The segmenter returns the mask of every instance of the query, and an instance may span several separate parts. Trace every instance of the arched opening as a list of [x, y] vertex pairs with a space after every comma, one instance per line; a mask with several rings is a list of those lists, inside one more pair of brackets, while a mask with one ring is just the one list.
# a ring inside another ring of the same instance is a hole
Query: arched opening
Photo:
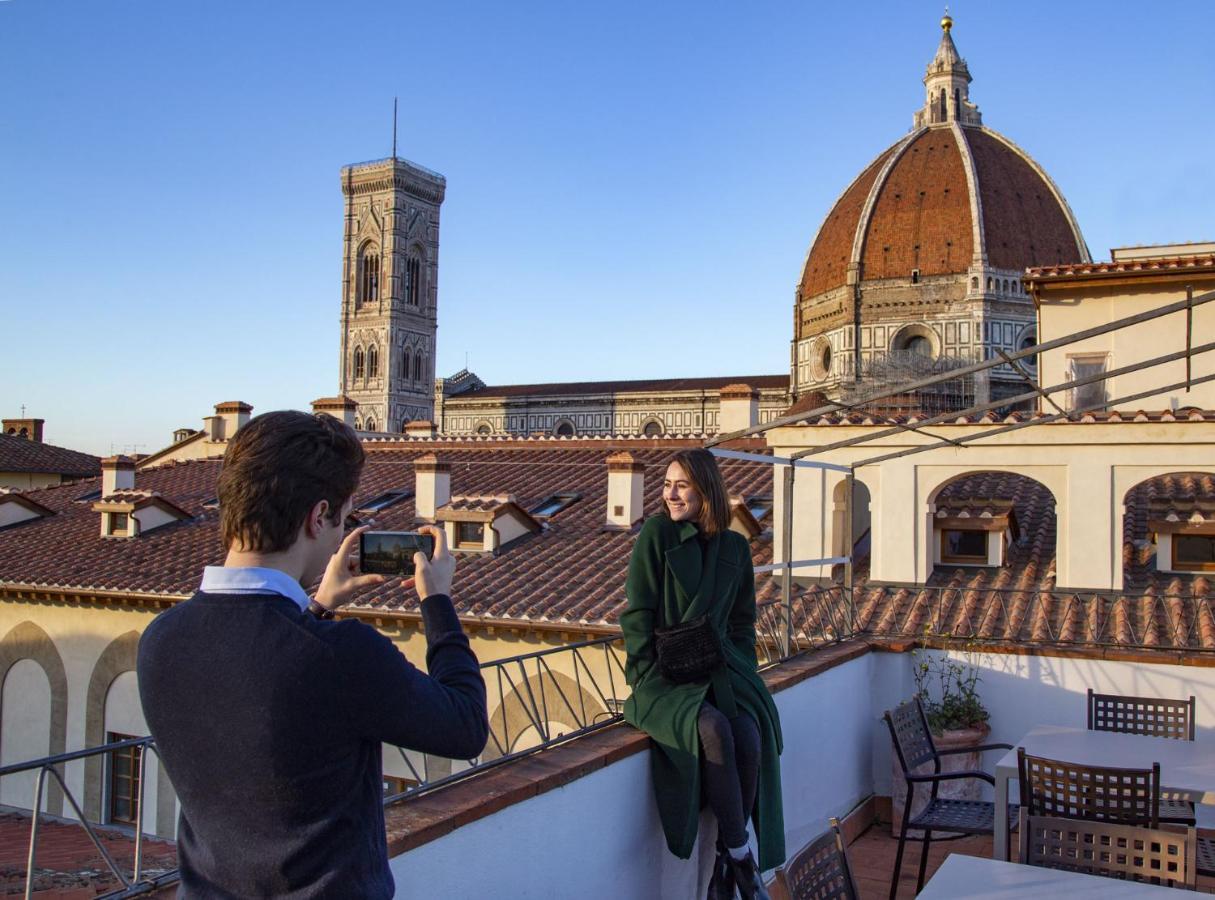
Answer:
[[852, 520], [851, 535], [847, 534], [847, 479], [837, 484], [833, 492], [832, 546], [830, 551], [832, 556], [845, 556], [852, 552], [854, 569], [868, 559], [871, 546], [871, 496], [868, 486], [854, 476], [852, 494]]
[[542, 677], [534, 675], [507, 695], [490, 717], [490, 739], [481, 758], [486, 761], [539, 744], [546, 738], [551, 739], [597, 722], [609, 714], [598, 698], [562, 672], [549, 671]]
[[378, 250], [372, 242], [368, 241], [360, 248], [357, 261], [357, 288], [356, 301], [358, 305], [375, 302], [379, 299], [380, 254]]
[[367, 372], [368, 378], [374, 378], [378, 377], [378, 350], [377, 346], [373, 344], [368, 348], [367, 355]]
[[376, 420], [372, 417], [368, 417], [365, 424], [365, 430], [369, 432], [373, 432], [377, 431]]
[[561, 437], [572, 437], [577, 433], [574, 425], [569, 419], [564, 419], [557, 424], [554, 430], [555, 435]]
[[475, 433], [479, 435], [488, 435], [492, 433], [493, 429], [491, 423], [485, 420], [480, 421], [475, 428]]
[[891, 350], [897, 353], [901, 353], [914, 357], [926, 359], [935, 359], [939, 351], [939, 338], [931, 328], [921, 324], [912, 324], [904, 327], [897, 333], [891, 343]]
[[1123, 498], [1123, 590], [1159, 596], [1204, 597], [1215, 591], [1215, 473], [1184, 471], [1156, 476], [1140, 482], [1127, 490]]
[[[0, 764], [9, 765], [28, 761], [51, 755], [50, 741], [52, 700], [50, 682], [41, 665], [32, 659], [26, 658], [14, 662], [3, 679], [0, 726]], [[0, 779], [0, 802], [6, 806], [32, 809], [38, 772], [31, 771]], [[44, 794], [43, 809], [47, 809], [48, 798]]]
[[643, 424], [642, 431], [643, 436], [653, 438], [660, 437], [664, 434], [665, 429], [661, 421], [656, 418], [650, 418]]
[[362, 380], [365, 376], [365, 356], [362, 347], [356, 347], [354, 351], [353, 360], [353, 376], [355, 380]]
[[409, 305], [418, 306], [420, 301], [421, 287], [421, 266], [420, 253], [414, 249], [408, 258], [406, 266], [406, 288], [405, 293], [406, 301]]
[[407, 348], [403, 350], [402, 359], [401, 377], [405, 380], [409, 380], [411, 377], [411, 360], [412, 358], [410, 350]]
[[1000, 589], [1011, 591], [1005, 598], [1012, 601], [1017, 592], [1053, 588], [1055, 578], [1057, 525], [1053, 492], [1040, 481], [1014, 472], [982, 471], [955, 476], [939, 487], [930, 498], [930, 521], [924, 533], [931, 542], [929, 585], [963, 590]]

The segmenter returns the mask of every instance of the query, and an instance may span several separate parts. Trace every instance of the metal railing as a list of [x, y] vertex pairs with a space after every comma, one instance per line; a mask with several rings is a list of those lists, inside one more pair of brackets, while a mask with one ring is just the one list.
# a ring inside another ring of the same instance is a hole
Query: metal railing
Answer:
[[27, 900], [33, 896], [38, 871], [35, 866], [43, 813], [42, 808], [48, 780], [54, 781], [100, 856], [122, 887], [103, 896], [110, 898], [134, 896], [175, 882], [179, 879], [175, 869], [148, 877], [144, 871], [143, 834], [144, 805], [142, 795], [135, 804], [133, 872], [129, 875], [117, 862], [102, 840], [95, 824], [88, 819], [66, 781], [62, 770], [66, 764], [125, 749], [139, 748], [137, 784], [142, 788], [145, 783], [146, 768], [149, 752], [159, 757], [152, 737], [140, 737], [111, 743], [16, 764], [0, 767], [0, 778], [29, 773], [37, 771], [32, 807], [26, 881], [24, 895]]

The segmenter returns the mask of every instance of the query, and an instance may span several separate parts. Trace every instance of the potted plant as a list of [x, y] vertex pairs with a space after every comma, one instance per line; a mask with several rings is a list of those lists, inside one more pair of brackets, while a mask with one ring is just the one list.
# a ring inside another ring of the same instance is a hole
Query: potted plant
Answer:
[[[912, 650], [915, 693], [923, 706], [936, 748], [940, 751], [976, 747], [986, 742], [989, 732], [989, 714], [976, 690], [981, 679], [975, 651], [968, 645], [961, 658], [931, 654], [922, 649]], [[960, 779], [939, 784], [938, 798], [976, 800], [981, 798], [983, 783], [976, 779]], [[896, 755], [892, 755], [893, 786], [892, 809], [892, 830], [896, 836], [902, 819], [907, 786]], [[940, 758], [943, 772], [981, 769], [980, 753], [976, 752], [949, 754]], [[929, 800], [930, 787], [917, 786], [912, 814], [918, 814]], [[933, 765], [929, 762], [917, 769], [917, 773], [930, 773]]]

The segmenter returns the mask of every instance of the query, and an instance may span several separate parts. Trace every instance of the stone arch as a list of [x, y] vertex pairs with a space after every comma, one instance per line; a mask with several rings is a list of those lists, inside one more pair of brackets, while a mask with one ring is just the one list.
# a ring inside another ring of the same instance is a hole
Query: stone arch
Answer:
[[663, 420], [655, 416], [649, 416], [641, 423], [640, 433], [645, 437], [662, 437], [666, 430]]
[[[600, 700], [564, 673], [548, 671], [543, 678], [535, 674], [506, 695], [502, 702], [490, 717], [490, 731], [492, 736], [483, 754], [483, 761], [495, 759], [504, 754], [499, 745], [508, 753], [516, 749], [518, 738], [534, 725], [530, 712], [538, 717], [543, 716], [547, 723], [567, 726], [572, 731], [593, 723], [600, 717], [609, 713]], [[579, 724], [579, 715], [585, 715], [585, 721]]]
[[476, 435], [491, 435], [494, 431], [493, 424], [487, 419], [480, 419], [473, 428]]
[[872, 499], [869, 487], [863, 480], [854, 476], [853, 480], [852, 517], [852, 529], [851, 542], [845, 534], [847, 517], [846, 504], [847, 478], [841, 479], [833, 489], [832, 536], [831, 556], [847, 556], [853, 548], [859, 547], [858, 556], [867, 553], [872, 544], [869, 534], [871, 527], [871, 507]]
[[560, 437], [564, 436], [569, 437], [577, 436], [577, 429], [572, 419], [563, 416], [554, 423], [553, 434]]
[[[1121, 540], [1120, 581], [1115, 587], [1137, 591], [1154, 589], [1159, 593], [1192, 592], [1206, 593], [1215, 581], [1215, 573], [1161, 572], [1157, 557], [1161, 542], [1149, 542], [1148, 518], [1150, 501], [1157, 499], [1215, 499], [1215, 468], [1158, 466], [1154, 467], [1135, 467], [1136, 471], [1116, 478], [1115, 496], [1117, 515], [1115, 526]], [[1128, 485], [1117, 483], [1135, 478], [1134, 483]]]
[[[120, 674], [135, 670], [140, 633], [132, 630], [114, 639], [102, 652], [94, 666], [87, 689], [85, 701], [85, 747], [93, 747], [105, 744], [105, 703], [111, 687]], [[176, 797], [163, 765], [157, 756], [156, 762], [157, 780], [157, 807], [153, 820], [145, 816], [145, 830], [154, 824], [155, 832], [161, 836], [173, 836], [174, 830]], [[85, 759], [84, 801], [83, 810], [91, 821], [102, 821], [105, 763], [104, 756], [98, 755]]]
[[1014, 508], [1025, 543], [1015, 548], [1007, 568], [1024, 567], [1036, 562], [1040, 569], [1029, 574], [1040, 584], [1052, 564], [1058, 569], [1065, 552], [1060, 537], [1066, 531], [1067, 516], [1060, 512], [1063, 498], [1067, 498], [1067, 470], [1063, 466], [1015, 465], [994, 464], [969, 466], [920, 468], [924, 478], [924, 502], [920, 530], [917, 536], [919, 563], [923, 581], [927, 581], [933, 571], [934, 530], [933, 521], [937, 500], [947, 492], [964, 491], [977, 498], [983, 495], [999, 498], [1001, 494], [1013, 493]]
[[921, 338], [927, 341], [931, 351], [931, 358], [935, 359], [940, 356], [942, 347], [940, 335], [933, 327], [920, 323], [911, 323], [898, 330], [891, 340], [889, 348], [893, 351], [905, 351], [911, 349]]
[[[51, 691], [49, 750], [50, 756], [66, 752], [66, 739], [68, 683], [62, 658], [53, 641], [43, 629], [31, 621], [24, 621], [13, 627], [0, 641], [0, 688], [13, 665], [23, 659], [29, 659], [40, 665], [48, 680]], [[63, 811], [63, 793], [58, 783], [51, 779], [47, 785], [47, 811], [60, 816]]]

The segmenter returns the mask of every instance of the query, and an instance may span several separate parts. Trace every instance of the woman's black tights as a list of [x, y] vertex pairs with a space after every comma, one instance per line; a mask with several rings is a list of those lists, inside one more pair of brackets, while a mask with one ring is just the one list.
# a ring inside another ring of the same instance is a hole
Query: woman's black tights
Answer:
[[749, 714], [742, 713], [730, 719], [707, 701], [700, 708], [698, 722], [701, 750], [703, 789], [710, 807], [718, 819], [720, 835], [727, 848], [738, 848], [747, 843], [747, 822], [755, 803], [761, 747], [758, 726]]

